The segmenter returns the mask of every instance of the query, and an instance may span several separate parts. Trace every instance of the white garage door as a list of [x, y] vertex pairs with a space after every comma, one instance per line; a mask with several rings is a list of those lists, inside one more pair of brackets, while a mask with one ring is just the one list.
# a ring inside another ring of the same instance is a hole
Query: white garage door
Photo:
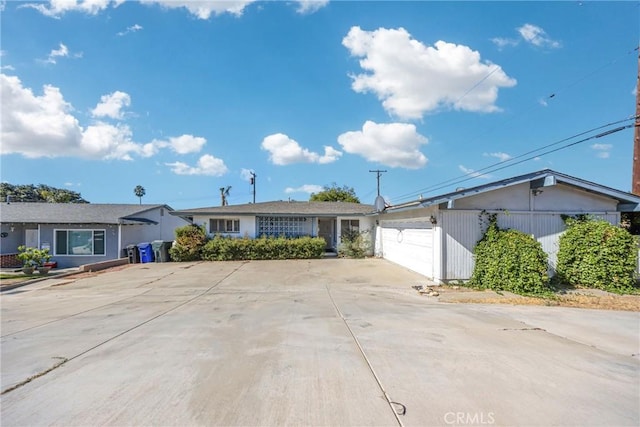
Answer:
[[410, 269], [428, 277], [433, 277], [433, 230], [430, 222], [413, 222], [411, 223], [383, 223], [381, 231], [382, 251], [382, 256], [386, 259]]

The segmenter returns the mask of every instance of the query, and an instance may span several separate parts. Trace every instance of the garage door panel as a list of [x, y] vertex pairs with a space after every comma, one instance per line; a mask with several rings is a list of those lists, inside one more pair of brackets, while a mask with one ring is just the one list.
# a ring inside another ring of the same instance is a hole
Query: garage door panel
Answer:
[[433, 230], [422, 225], [418, 228], [383, 227], [381, 235], [382, 239], [382, 254], [384, 258], [424, 275], [428, 277], [433, 277]]

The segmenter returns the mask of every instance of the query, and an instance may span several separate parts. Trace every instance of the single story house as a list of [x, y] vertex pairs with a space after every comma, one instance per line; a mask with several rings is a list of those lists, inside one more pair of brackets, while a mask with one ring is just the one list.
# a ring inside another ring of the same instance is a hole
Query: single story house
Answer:
[[538, 240], [549, 257], [549, 272], [552, 276], [555, 272], [559, 237], [566, 228], [561, 215], [589, 214], [616, 224], [620, 224], [621, 212], [640, 212], [640, 197], [634, 195], [547, 169], [441, 195], [417, 200], [384, 209], [376, 218], [375, 254], [424, 275], [439, 283], [455, 280], [466, 280], [471, 277], [474, 266], [473, 250], [484, 231], [480, 218], [481, 212], [496, 213], [499, 227], [516, 229], [531, 235]]
[[204, 226], [208, 236], [219, 235], [254, 238], [264, 236], [280, 237], [317, 236], [325, 238], [327, 250], [336, 251], [343, 229], [348, 228], [362, 231], [373, 230], [375, 219], [372, 215], [374, 209], [372, 205], [343, 202], [273, 201], [268, 202], [241, 204], [173, 211], [171, 215], [179, 216], [197, 225]]
[[159, 240], [174, 241], [174, 229], [189, 223], [184, 219], [171, 215], [173, 209], [167, 205], [109, 204], [22, 203], [20, 202], [0, 203], [0, 256], [3, 266], [21, 265], [16, 256], [20, 245], [42, 248], [48, 248], [59, 268], [77, 267], [81, 265], [121, 258], [127, 245]]

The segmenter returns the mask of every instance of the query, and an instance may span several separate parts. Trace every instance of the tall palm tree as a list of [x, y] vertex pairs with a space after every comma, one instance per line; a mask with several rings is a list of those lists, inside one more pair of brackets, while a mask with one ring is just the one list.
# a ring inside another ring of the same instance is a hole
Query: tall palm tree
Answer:
[[134, 193], [138, 198], [139, 196], [140, 205], [141, 203], [142, 198], [146, 193], [145, 189], [141, 185], [137, 185], [134, 189]]

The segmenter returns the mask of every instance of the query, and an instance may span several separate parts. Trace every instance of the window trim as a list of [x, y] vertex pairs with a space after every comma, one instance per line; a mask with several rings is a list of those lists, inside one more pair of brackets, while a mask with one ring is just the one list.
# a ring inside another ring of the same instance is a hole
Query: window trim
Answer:
[[[84, 257], [107, 257], [106, 229], [93, 229], [75, 228], [77, 229], [69, 228], [53, 228], [53, 242], [54, 256]], [[69, 236], [69, 232], [91, 232], [92, 234], [91, 240], [92, 244], [91, 250], [92, 254], [77, 254], [69, 253], [69, 246], [68, 242]], [[96, 238], [96, 232], [102, 232], [104, 253], [100, 254], [95, 254], [95, 246], [94, 242]], [[58, 253], [58, 232], [65, 232], [66, 236], [66, 240], [65, 245], [67, 253]]]

